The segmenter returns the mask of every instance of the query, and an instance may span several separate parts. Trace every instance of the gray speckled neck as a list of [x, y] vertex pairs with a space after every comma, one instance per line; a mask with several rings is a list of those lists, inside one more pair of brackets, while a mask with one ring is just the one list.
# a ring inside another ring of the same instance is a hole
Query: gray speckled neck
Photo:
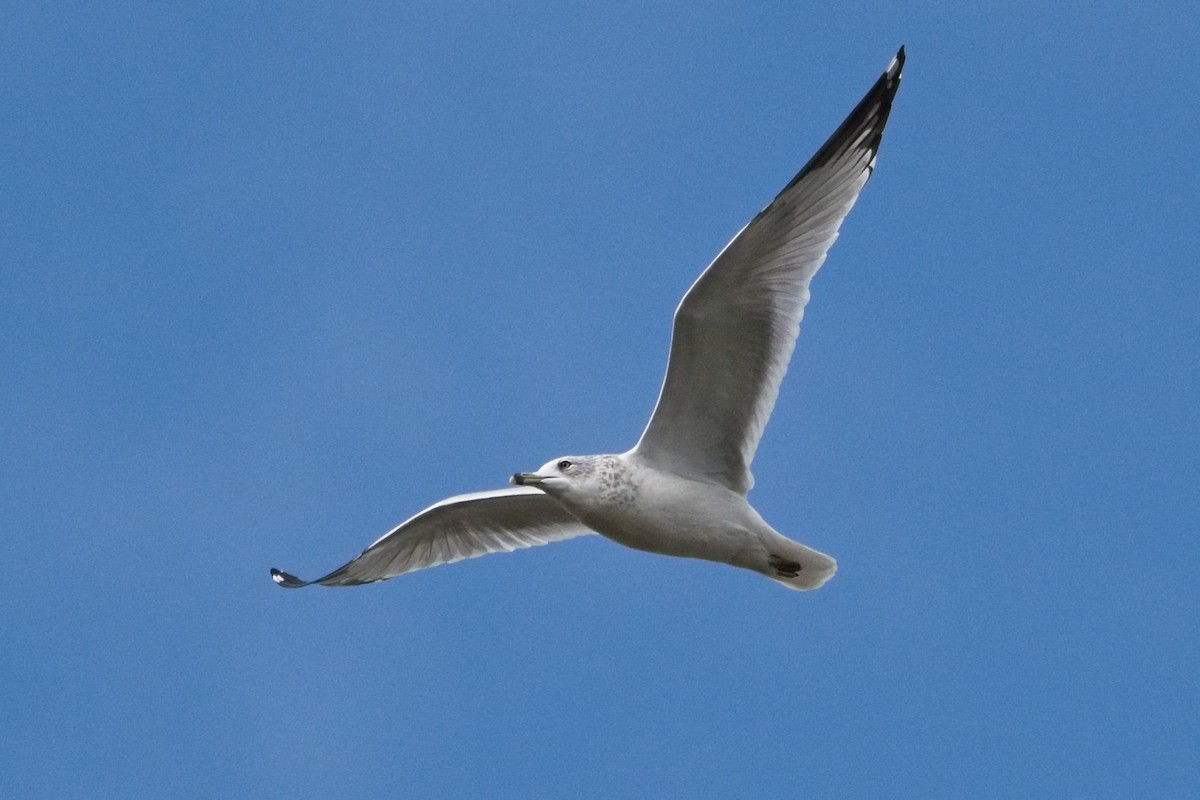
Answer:
[[600, 499], [605, 504], [622, 507], [633, 505], [637, 500], [639, 493], [638, 488], [626, 464], [616, 455], [597, 456], [593, 466], [599, 479], [601, 487]]

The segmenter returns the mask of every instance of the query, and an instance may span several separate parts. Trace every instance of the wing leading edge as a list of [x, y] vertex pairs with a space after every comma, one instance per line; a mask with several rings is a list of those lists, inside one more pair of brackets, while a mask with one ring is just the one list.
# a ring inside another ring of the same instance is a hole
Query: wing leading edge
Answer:
[[886, 70], [843, 123], [769, 205], [733, 238], [690, 288], [676, 310], [667, 370], [655, 411], [633, 451], [660, 467], [692, 479], [720, 484], [743, 494], [754, 485], [750, 466], [792, 354], [809, 292], [809, 283], [837, 237], [839, 227], [870, 176], [906, 58], [902, 47]]
[[272, 579], [283, 588], [301, 588], [308, 585], [347, 586], [376, 582], [417, 570], [496, 552], [506, 552], [580, 536], [593, 532], [540, 490], [525, 486], [449, 497], [423, 510], [381, 537], [354, 559], [323, 577], [308, 582], [278, 569], [271, 569]]

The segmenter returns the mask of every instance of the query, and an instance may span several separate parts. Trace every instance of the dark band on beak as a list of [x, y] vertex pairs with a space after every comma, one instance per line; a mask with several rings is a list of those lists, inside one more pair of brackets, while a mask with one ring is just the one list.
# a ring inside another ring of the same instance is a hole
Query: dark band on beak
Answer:
[[524, 473], [516, 473], [508, 480], [512, 485], [526, 486], [539, 486], [543, 483], [543, 479], [539, 474], [526, 472]]

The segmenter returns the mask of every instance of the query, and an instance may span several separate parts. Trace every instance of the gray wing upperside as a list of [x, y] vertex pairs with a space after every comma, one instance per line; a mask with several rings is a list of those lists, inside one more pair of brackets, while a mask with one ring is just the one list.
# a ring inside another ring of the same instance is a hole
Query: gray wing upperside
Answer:
[[299, 588], [314, 584], [329, 586], [348, 586], [376, 582], [417, 570], [496, 552], [507, 552], [575, 537], [593, 532], [540, 490], [528, 486], [453, 496], [426, 508], [381, 537], [354, 559], [323, 577], [308, 582], [278, 569], [271, 569], [271, 577], [282, 588]]
[[690, 288], [676, 310], [666, 375], [654, 412], [634, 451], [665, 470], [696, 480], [717, 483], [744, 494], [753, 484], [750, 466], [792, 355], [809, 292], [809, 283], [837, 237], [840, 226], [869, 177], [898, 86], [905, 57], [902, 47], [880, 78], [841, 125], [776, 198], [733, 238]]

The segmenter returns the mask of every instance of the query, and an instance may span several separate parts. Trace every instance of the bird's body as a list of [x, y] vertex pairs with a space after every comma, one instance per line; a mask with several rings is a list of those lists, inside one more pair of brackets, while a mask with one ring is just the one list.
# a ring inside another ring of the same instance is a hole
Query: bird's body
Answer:
[[[637, 550], [724, 563], [758, 572], [794, 589], [814, 589], [836, 572], [834, 559], [781, 535], [762, 519], [745, 497], [754, 482], [750, 466], [794, 348], [812, 279], [838, 234], [839, 227], [871, 173], [904, 61], [904, 48], [847, 119], [779, 195], [733, 238], [690, 288], [676, 310], [668, 368], [655, 411], [635, 447], [620, 455], [570, 456], [550, 461], [537, 471], [513, 475], [514, 488], [451, 497], [425, 509], [376, 541], [354, 560], [312, 583], [350, 585], [379, 581], [428, 566], [595, 533]], [[278, 585], [294, 589], [310, 584], [278, 569], [271, 572]]]
[[[525, 473], [512, 477], [517, 484], [538, 486], [590, 529], [630, 548], [671, 556], [702, 559], [754, 570], [795, 588], [816, 588], [836, 571], [835, 560], [782, 536], [767, 524], [742, 494], [718, 484], [694, 480], [658, 468], [634, 451], [619, 455], [571, 456], [547, 464], [537, 473]], [[565, 461], [574, 479], [557, 484], [533, 476], [557, 473]]]
[[656, 469], [633, 454], [572, 458], [574, 465], [581, 466], [591, 460], [601, 461], [609, 472], [619, 476], [614, 482], [619, 488], [613, 492], [551, 494], [565, 507], [591, 529], [627, 547], [671, 556], [688, 557], [748, 566], [754, 562], [754, 555], [748, 551], [760, 549], [754, 539], [756, 514], [744, 497], [721, 486], [701, 483]]

